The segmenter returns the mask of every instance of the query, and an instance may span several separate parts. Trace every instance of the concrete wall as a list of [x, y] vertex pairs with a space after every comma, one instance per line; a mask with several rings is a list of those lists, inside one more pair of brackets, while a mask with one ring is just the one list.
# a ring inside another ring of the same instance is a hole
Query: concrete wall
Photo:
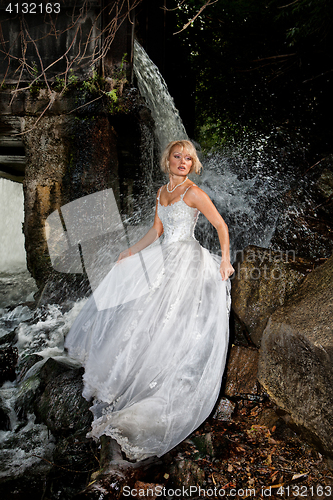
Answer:
[[[56, 280], [61, 277], [52, 268], [47, 245], [45, 229], [45, 221], [51, 213], [67, 203], [79, 198], [105, 189], [113, 188], [120, 212], [127, 213], [126, 200], [129, 179], [142, 175], [141, 164], [142, 159], [141, 148], [143, 140], [142, 131], [153, 130], [150, 114], [138, 93], [131, 89], [125, 90], [119, 100], [117, 110], [110, 113], [108, 99], [101, 99], [95, 102], [88, 96], [86, 105], [73, 112], [78, 103], [83, 99], [78, 90], [56, 98], [52, 107], [41, 117], [41, 111], [46, 107], [48, 100], [46, 89], [41, 89], [38, 94], [33, 96], [27, 91], [22, 92], [10, 105], [11, 95], [9, 91], [0, 91], [0, 145], [1, 143], [1, 130], [7, 134], [3, 138], [3, 142], [11, 137], [13, 142], [24, 146], [24, 170], [22, 174], [24, 188], [25, 208], [24, 230], [28, 269], [36, 280], [39, 287], [43, 287], [48, 280]], [[20, 173], [12, 168], [12, 175], [18, 178]]]

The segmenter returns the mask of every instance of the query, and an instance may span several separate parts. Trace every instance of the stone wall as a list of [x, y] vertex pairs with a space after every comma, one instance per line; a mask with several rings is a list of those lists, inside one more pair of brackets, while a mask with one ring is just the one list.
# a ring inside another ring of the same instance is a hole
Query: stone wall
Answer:
[[125, 89], [115, 110], [110, 111], [109, 103], [103, 97], [95, 101], [93, 96], [82, 96], [77, 89], [63, 96], [55, 94], [53, 105], [44, 113], [49, 101], [45, 89], [33, 95], [28, 91], [21, 92], [10, 105], [11, 94], [7, 90], [0, 93], [1, 121], [7, 129], [11, 128], [12, 135], [18, 133], [24, 144], [26, 159], [24, 182], [25, 211], [24, 230], [28, 269], [41, 288], [51, 276], [55, 277], [48, 252], [45, 229], [45, 221], [51, 213], [73, 200], [112, 187], [121, 212], [120, 199], [123, 205], [122, 181], [123, 175], [135, 177], [140, 170], [142, 134], [143, 129], [152, 131], [151, 118], [137, 92]]

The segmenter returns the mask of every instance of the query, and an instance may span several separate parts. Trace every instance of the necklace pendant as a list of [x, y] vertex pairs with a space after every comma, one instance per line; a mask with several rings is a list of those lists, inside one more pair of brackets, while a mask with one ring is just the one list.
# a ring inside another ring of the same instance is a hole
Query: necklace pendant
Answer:
[[167, 192], [169, 193], [173, 193], [171, 192], [175, 191], [175, 189], [185, 183], [188, 178], [187, 179], [187, 175], [184, 180], [185, 181], [183, 181], [179, 184], [177, 184], [174, 188], [170, 190], [168, 186], [169, 186], [170, 180], [169, 182], [166, 186]]

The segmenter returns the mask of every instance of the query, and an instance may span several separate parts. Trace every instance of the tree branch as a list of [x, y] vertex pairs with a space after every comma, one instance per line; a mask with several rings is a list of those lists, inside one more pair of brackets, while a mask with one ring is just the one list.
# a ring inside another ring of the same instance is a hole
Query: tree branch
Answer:
[[[199, 10], [193, 18], [185, 24], [181, 30], [177, 32], [173, 33], [175, 35], [180, 33], [186, 29], [187, 29], [188, 26], [192, 24], [203, 11], [205, 8], [216, 3], [217, 3], [218, 0], [208, 0]], [[180, 7], [179, 5], [178, 8]]]
[[[69, 74], [74, 67], [78, 69], [88, 65], [92, 68], [105, 56], [110, 48], [118, 30], [125, 20], [130, 18], [131, 13], [143, 0], [117, 0], [112, 3], [107, 3], [95, 18], [85, 38], [81, 27], [89, 13], [89, 0], [84, 0], [78, 11], [75, 3], [67, 25], [64, 29], [57, 31], [57, 20], [45, 14], [44, 19], [48, 31], [36, 37], [31, 36], [29, 25], [24, 17], [20, 19], [19, 32], [11, 47], [4, 37], [1, 24], [0, 25], [0, 53], [4, 54], [4, 60], [8, 59], [8, 65], [2, 83], [3, 85], [8, 77], [11, 61], [16, 61], [17, 67], [14, 72], [14, 76], [19, 73], [15, 88], [12, 92], [11, 104], [19, 92], [31, 89], [38, 81], [43, 80], [48, 90], [49, 102], [37, 119], [32, 128], [17, 135], [30, 132], [52, 106], [57, 94], [51, 87], [50, 75], [50, 69], [62, 60], [65, 60], [66, 66], [63, 72], [57, 75], [63, 77], [63, 87], [60, 93], [61, 96], [69, 85]], [[51, 36], [57, 39], [66, 33], [72, 38], [67, 46], [65, 52], [45, 67], [44, 62], [38, 47], [38, 43]], [[30, 43], [33, 47], [39, 62], [40, 70], [36, 76], [36, 69], [27, 60], [27, 51]], [[106, 12], [114, 17], [105, 26], [101, 25], [102, 15]], [[21, 87], [25, 70], [33, 78], [26, 86]], [[18, 58], [13, 49], [18, 40], [20, 41], [21, 53]], [[93, 50], [88, 54], [88, 48], [93, 44]], [[91, 101], [93, 102], [103, 97], [104, 94]], [[90, 103], [87, 103], [71, 111], [72, 112]], [[76, 53], [70, 55], [71, 51], [75, 48]], [[69, 33], [74, 30], [73, 34]]]
[[278, 8], [280, 9], [289, 7], [299, 2], [299, 0], [296, 0], [288, 4], [283, 6], [279, 6]]

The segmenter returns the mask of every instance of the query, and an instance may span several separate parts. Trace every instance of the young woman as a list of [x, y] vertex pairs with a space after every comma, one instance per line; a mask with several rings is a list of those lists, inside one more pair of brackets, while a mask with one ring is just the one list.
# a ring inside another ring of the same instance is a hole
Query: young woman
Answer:
[[[162, 170], [169, 175], [169, 182], [158, 190], [156, 201], [155, 218], [152, 227], [140, 241], [120, 254], [118, 261], [79, 314], [66, 339], [66, 346], [71, 356], [80, 359], [85, 368], [83, 396], [87, 399], [94, 399], [91, 409], [95, 416], [89, 436], [97, 438], [104, 434], [115, 439], [130, 460], [139, 460], [164, 454], [184, 439], [210, 415], [218, 396], [225, 364], [228, 342], [228, 318], [230, 305], [229, 278], [234, 271], [230, 263], [228, 228], [209, 197], [186, 176], [192, 172], [200, 173], [201, 165], [193, 144], [188, 141], [176, 141], [169, 144], [163, 154], [161, 162]], [[200, 211], [217, 229], [223, 258], [212, 254], [198, 243], [194, 236], [194, 229]], [[163, 233], [162, 244], [152, 245]], [[98, 311], [94, 301], [99, 302]]]

